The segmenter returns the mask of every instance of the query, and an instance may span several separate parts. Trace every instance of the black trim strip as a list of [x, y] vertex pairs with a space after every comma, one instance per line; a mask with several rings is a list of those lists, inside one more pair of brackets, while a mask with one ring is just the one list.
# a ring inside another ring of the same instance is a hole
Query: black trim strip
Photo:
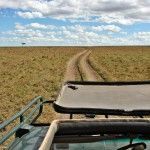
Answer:
[[118, 86], [121, 85], [119, 86], [124, 85], [137, 85], [150, 84], [150, 80], [146, 81], [123, 81], [109, 82], [104, 82], [90, 81], [68, 81], [64, 83], [64, 85], [68, 84], [69, 86], [69, 84], [80, 85], [115, 85], [113, 86], [118, 85]]
[[93, 108], [73, 108], [65, 107], [58, 105], [54, 102], [53, 104], [53, 108], [54, 108], [56, 112], [60, 113], [69, 114], [89, 114], [104, 115], [113, 115], [128, 116], [137, 116], [150, 115], [150, 110], [138, 110], [128, 111], [116, 109], [99, 109], [95, 108], [97, 109]]

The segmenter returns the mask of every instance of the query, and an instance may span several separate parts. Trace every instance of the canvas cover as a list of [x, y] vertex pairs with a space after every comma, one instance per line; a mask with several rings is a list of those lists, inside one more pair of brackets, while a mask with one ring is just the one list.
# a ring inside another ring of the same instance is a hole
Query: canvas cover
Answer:
[[81, 113], [108, 114], [125, 114], [144, 115], [150, 114], [150, 83], [149, 81], [147, 82], [94, 82], [68, 82], [63, 86], [61, 91], [57, 99], [54, 104], [54, 107], [57, 112], [66, 113]]

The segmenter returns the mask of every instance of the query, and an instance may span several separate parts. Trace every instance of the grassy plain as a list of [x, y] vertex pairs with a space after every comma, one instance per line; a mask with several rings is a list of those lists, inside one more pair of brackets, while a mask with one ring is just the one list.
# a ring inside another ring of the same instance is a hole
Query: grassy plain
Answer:
[[[150, 80], [150, 47], [140, 47], [136, 46], [126, 47], [119, 46], [121, 47], [88, 47], [84, 48], [78, 47], [28, 47], [0, 48], [0, 111], [1, 109], [0, 118], [0, 122], [1, 122], [16, 112], [20, 110], [20, 108], [27, 104], [31, 99], [39, 95], [41, 95], [48, 99], [53, 99], [53, 97], [56, 97], [58, 91], [62, 83], [66, 66], [67, 61], [75, 54], [85, 49], [92, 50], [90, 57], [90, 61], [95, 70], [107, 81], [147, 80]], [[53, 120], [53, 112], [50, 112], [50, 116]], [[47, 120], [47, 116], [45, 119]]]
[[[56, 96], [58, 90], [61, 85], [66, 67], [66, 62], [75, 54], [79, 52], [78, 48], [68, 47], [17, 47], [19, 48], [13, 47], [15, 48], [0, 48], [0, 122], [1, 122], [16, 112], [20, 110], [20, 108], [27, 104], [31, 99], [39, 95], [41, 95], [48, 99], [51, 99]], [[51, 111], [49, 116], [53, 117], [52, 116]]]
[[107, 81], [126, 81], [145, 80], [150, 80], [150, 46], [140, 47], [142, 46], [130, 46], [122, 47], [124, 46], [120, 46], [118, 47], [96, 47], [92, 48], [92, 53], [90, 57], [90, 59], [92, 66], [96, 69], [99, 74], [103, 76], [103, 78]]

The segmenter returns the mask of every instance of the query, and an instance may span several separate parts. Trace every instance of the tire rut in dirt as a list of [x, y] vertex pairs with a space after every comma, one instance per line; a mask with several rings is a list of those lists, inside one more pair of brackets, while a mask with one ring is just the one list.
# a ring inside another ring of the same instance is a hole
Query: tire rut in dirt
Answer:
[[87, 51], [86, 50], [82, 52], [77, 54], [70, 59], [67, 65], [66, 73], [65, 74], [64, 78], [64, 82], [69, 81], [75, 81], [78, 74], [80, 76], [78, 65], [79, 60], [81, 56], [85, 54]]
[[93, 69], [89, 62], [89, 56], [91, 53], [91, 51], [86, 51], [88, 52], [84, 53], [80, 59], [79, 65], [81, 69], [80, 69], [84, 77], [84, 80], [91, 81], [104, 81], [102, 77]]

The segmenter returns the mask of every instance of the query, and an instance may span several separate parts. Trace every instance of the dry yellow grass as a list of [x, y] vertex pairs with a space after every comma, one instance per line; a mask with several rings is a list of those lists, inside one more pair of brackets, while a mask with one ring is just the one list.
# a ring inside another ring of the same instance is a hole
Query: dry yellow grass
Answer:
[[66, 67], [66, 62], [75, 54], [79, 52], [78, 48], [68, 47], [28, 47], [20, 48], [22, 47], [16, 48], [0, 48], [0, 102], [1, 100], [0, 107], [1, 112], [0, 115], [0, 122], [10, 117], [11, 115], [20, 110], [20, 108], [27, 104], [31, 99], [39, 95], [41, 95], [48, 99], [51, 99], [56, 96], [57, 92], [59, 88], [62, 83], [64, 74]]
[[126, 81], [145, 80], [150, 80], [150, 48], [149, 46], [145, 47], [135, 46], [129, 46], [125, 47], [119, 46], [121, 47], [98, 47], [92, 48], [92, 54], [90, 57], [91, 62], [94, 68], [102, 75], [105, 80], [110, 81]]
[[[91, 53], [90, 60], [92, 65], [105, 79], [110, 81], [115, 80], [150, 80], [150, 47], [140, 47], [134, 46], [136, 47], [91, 47], [87, 48], [71, 47], [28, 47], [0, 48], [0, 101], [1, 99], [0, 108], [1, 111], [0, 116], [0, 122], [8, 118], [13, 114], [18, 111], [33, 98], [39, 95], [41, 95], [48, 99], [51, 99], [56, 96], [61, 84], [62, 84], [64, 74], [66, 67], [66, 62], [75, 54], [79, 52], [84, 49], [88, 49], [92, 50], [92, 55]], [[51, 117], [54, 115], [50, 115]]]

